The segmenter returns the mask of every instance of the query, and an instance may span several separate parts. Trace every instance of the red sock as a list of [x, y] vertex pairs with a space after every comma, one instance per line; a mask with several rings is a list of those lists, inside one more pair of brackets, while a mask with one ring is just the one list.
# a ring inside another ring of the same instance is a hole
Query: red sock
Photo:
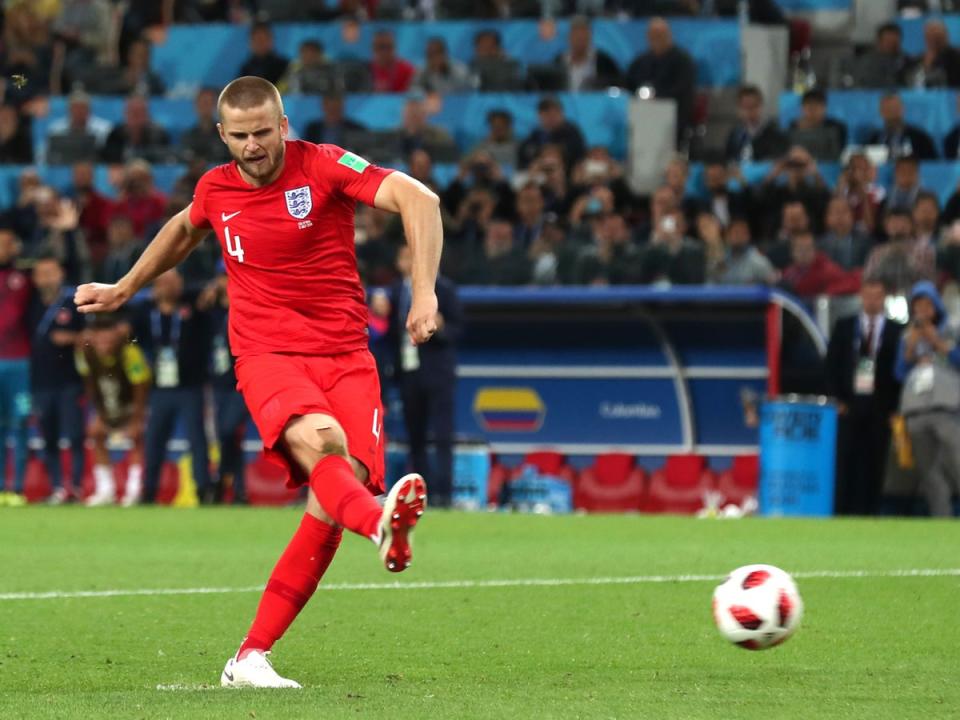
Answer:
[[339, 525], [365, 537], [372, 538], [379, 532], [379, 524], [382, 513], [380, 506], [371, 494], [356, 478], [349, 462], [343, 456], [329, 455], [319, 461], [312, 471], [309, 482], [311, 488], [324, 511]]
[[337, 551], [343, 531], [305, 513], [299, 527], [273, 570], [260, 601], [254, 621], [238, 652], [239, 660], [250, 650], [268, 651], [284, 633], [310, 598]]

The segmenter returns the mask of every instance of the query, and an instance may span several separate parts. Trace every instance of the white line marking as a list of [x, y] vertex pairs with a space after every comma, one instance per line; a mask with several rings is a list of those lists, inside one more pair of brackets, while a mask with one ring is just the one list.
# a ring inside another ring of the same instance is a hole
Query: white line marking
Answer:
[[[722, 581], [727, 576], [716, 574], [682, 574], [678, 575], [657, 575], [580, 578], [536, 578], [376, 583], [341, 583], [320, 585], [318, 589], [328, 591], [463, 589], [526, 587], [587, 586], [711, 582]], [[16, 592], [0, 593], [0, 601], [128, 597], [250, 593], [263, 591], [263, 585], [253, 586], [182, 588], [122, 589], [79, 591]], [[925, 569], [799, 571], [791, 574], [798, 579], [813, 579], [826, 578], [839, 579], [937, 577], [960, 577], [960, 568], [933, 568]]]
[[161, 691], [189, 691], [187, 692], [201, 691], [220, 690], [222, 687], [208, 684], [160, 684], [156, 685], [156, 690]]

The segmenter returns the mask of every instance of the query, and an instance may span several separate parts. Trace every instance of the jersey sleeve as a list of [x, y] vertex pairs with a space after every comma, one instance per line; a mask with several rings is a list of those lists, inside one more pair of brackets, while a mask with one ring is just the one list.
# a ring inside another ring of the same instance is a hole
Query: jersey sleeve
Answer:
[[151, 374], [149, 366], [141, 349], [132, 343], [128, 343], [123, 349], [122, 359], [124, 371], [129, 381], [133, 385], [138, 385], [146, 383], [151, 380]]
[[205, 208], [208, 183], [206, 174], [204, 174], [198, 182], [195, 189], [193, 199], [190, 207], [189, 220], [192, 226], [199, 228], [206, 228], [212, 226], [207, 216]]
[[328, 182], [332, 190], [337, 191], [356, 201], [372, 206], [378, 189], [383, 181], [394, 170], [374, 165], [358, 155], [331, 144], [316, 145], [315, 171]]

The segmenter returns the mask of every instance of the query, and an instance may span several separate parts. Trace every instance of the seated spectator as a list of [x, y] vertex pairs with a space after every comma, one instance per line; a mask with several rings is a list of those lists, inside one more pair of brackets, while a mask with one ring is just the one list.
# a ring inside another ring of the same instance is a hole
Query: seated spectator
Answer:
[[770, 236], [785, 204], [791, 202], [799, 202], [803, 204], [811, 221], [814, 232], [820, 232], [825, 210], [830, 198], [830, 193], [815, 161], [808, 151], [801, 147], [794, 145], [783, 159], [775, 163], [757, 190], [757, 205], [767, 210], [764, 220], [766, 228], [765, 235]]
[[572, 167], [584, 156], [586, 148], [583, 136], [578, 127], [566, 119], [562, 105], [556, 98], [547, 97], [540, 100], [537, 107], [538, 113], [538, 124], [520, 145], [517, 156], [517, 166], [525, 169], [540, 152], [544, 145], [551, 144], [560, 146], [563, 152], [566, 167]]
[[136, 158], [143, 159], [152, 162], [164, 162], [174, 158], [170, 145], [170, 137], [166, 130], [151, 120], [148, 103], [144, 97], [135, 95], [127, 100], [124, 111], [124, 122], [116, 126], [108, 136], [101, 153], [102, 162], [117, 164]]
[[812, 233], [803, 232], [794, 236], [791, 241], [791, 263], [783, 272], [780, 285], [801, 298], [811, 298], [823, 294], [843, 294], [858, 291], [859, 279], [847, 273], [839, 266], [829, 259], [826, 254], [818, 250]]
[[517, 61], [507, 56], [503, 50], [499, 33], [495, 30], [485, 29], [476, 33], [474, 37], [474, 55], [470, 65], [470, 71], [477, 79], [480, 91], [517, 91], [523, 89], [523, 83], [520, 65]]
[[[723, 233], [723, 245], [718, 257], [708, 264], [707, 281], [713, 284], [726, 285], [771, 285], [776, 281], [778, 274], [770, 261], [751, 244], [751, 234], [749, 222], [745, 218], [735, 216], [730, 221]], [[712, 246], [707, 238], [703, 238], [708, 247]]]
[[[43, 16], [36, 2], [4, 2], [3, 35], [3, 62], [4, 78], [8, 79], [3, 90], [3, 102], [20, 107], [30, 100], [48, 94], [51, 89], [51, 80], [57, 82], [53, 72], [54, 66], [48, 19]], [[9, 82], [16, 76], [22, 76], [22, 82]]]
[[855, 227], [853, 212], [844, 197], [834, 195], [827, 207], [825, 221], [826, 232], [819, 241], [819, 248], [834, 262], [846, 271], [863, 267], [872, 246], [871, 239]]
[[671, 188], [679, 201], [689, 227], [694, 221], [699, 209], [699, 204], [696, 198], [687, 193], [687, 186], [689, 175], [689, 163], [681, 156], [677, 155], [670, 160], [664, 172], [664, 184]]
[[489, 189], [495, 196], [496, 213], [502, 217], [512, 216], [514, 211], [513, 192], [510, 185], [505, 179], [502, 168], [489, 152], [483, 149], [476, 149], [460, 162], [457, 175], [441, 194], [443, 205], [452, 215], [459, 215], [461, 206], [474, 188]]
[[426, 150], [431, 156], [449, 155], [456, 152], [456, 144], [446, 129], [429, 123], [426, 103], [421, 97], [411, 97], [406, 102], [403, 109], [401, 131], [401, 147], [404, 158], [408, 156], [415, 150], [420, 149]]
[[919, 195], [923, 190], [920, 183], [919, 163], [914, 155], [897, 158], [894, 166], [893, 179], [893, 184], [886, 199], [885, 208], [892, 209], [911, 211]]
[[323, 118], [308, 123], [304, 135], [304, 139], [316, 143], [334, 144], [340, 146], [346, 146], [346, 133], [364, 131], [365, 126], [345, 116], [345, 104], [343, 95], [332, 93], [323, 96], [322, 102]]
[[931, 160], [937, 158], [937, 151], [931, 136], [920, 128], [905, 122], [903, 102], [898, 94], [892, 93], [884, 96], [880, 102], [880, 114], [884, 124], [883, 128], [872, 132], [868, 140], [869, 144], [887, 146], [891, 159], [903, 156], [914, 156], [919, 160]]
[[887, 240], [871, 250], [863, 273], [863, 277], [885, 284], [894, 296], [907, 294], [912, 286], [920, 280], [934, 280], [936, 271], [936, 249], [928, 244], [918, 243], [915, 237], [913, 223], [910, 212], [906, 210], [890, 209], [885, 214], [883, 225]]
[[454, 220], [456, 230], [445, 245], [442, 261], [444, 273], [470, 285], [475, 281], [470, 277], [471, 264], [482, 252], [484, 239], [489, 223], [496, 217], [507, 218], [496, 214], [497, 198], [490, 188], [482, 186], [472, 187], [457, 208]]
[[321, 43], [315, 40], [307, 39], [300, 44], [297, 58], [289, 63], [283, 76], [278, 84], [278, 88], [282, 93], [318, 95], [331, 92], [335, 89], [331, 63], [324, 53], [324, 49]]
[[750, 211], [750, 202], [749, 193], [743, 189], [736, 190], [730, 188], [730, 172], [726, 164], [717, 160], [708, 162], [704, 166], [703, 177], [706, 194], [698, 202], [697, 212], [709, 212], [718, 219], [722, 227], [728, 227], [734, 217], [747, 217]]
[[853, 213], [855, 223], [858, 229], [867, 234], [873, 234], [880, 209], [886, 197], [886, 189], [876, 182], [876, 169], [865, 153], [856, 152], [851, 154], [844, 169], [839, 178], [835, 190], [837, 194], [845, 198]]
[[420, 182], [431, 190], [439, 194], [440, 190], [439, 185], [433, 175], [433, 164], [429, 154], [421, 149], [417, 149], [410, 154], [407, 164], [407, 174], [411, 177]]
[[525, 285], [531, 281], [531, 267], [525, 251], [515, 248], [513, 229], [508, 221], [500, 219], [494, 219], [487, 224], [483, 242], [483, 255], [469, 268], [469, 276], [473, 283], [487, 285]]
[[822, 90], [814, 88], [804, 93], [801, 104], [801, 115], [791, 123], [788, 135], [790, 145], [798, 145], [807, 149], [816, 160], [832, 162], [837, 161], [846, 145], [847, 129], [843, 123], [826, 116], [827, 104], [826, 94]]
[[58, 43], [62, 45], [64, 69], [71, 77], [92, 67], [109, 63], [113, 52], [112, 37], [112, 8], [109, 0], [62, 0], [59, 14], [54, 18], [51, 28]]
[[652, 87], [657, 98], [666, 98], [676, 100], [678, 132], [688, 127], [692, 121], [692, 115], [696, 77], [696, 67], [693, 59], [688, 52], [674, 44], [672, 33], [668, 22], [661, 18], [654, 18], [649, 22], [647, 30], [648, 51], [635, 58], [626, 71], [625, 80], [628, 89], [633, 91], [642, 86]]
[[592, 225], [590, 243], [579, 250], [574, 269], [574, 284], [586, 285], [634, 284], [641, 281], [643, 255], [636, 247], [631, 236], [630, 229], [622, 215], [614, 213], [604, 213]]
[[29, 164], [33, 162], [33, 147], [29, 124], [23, 120], [15, 107], [8, 105], [0, 105], [0, 164]]
[[394, 93], [407, 91], [411, 86], [416, 69], [412, 64], [396, 55], [394, 34], [389, 30], [379, 30], [373, 37], [373, 56], [370, 66], [370, 70], [374, 92]]
[[96, 190], [94, 183], [94, 166], [88, 162], [82, 162], [74, 165], [72, 169], [72, 185], [69, 196], [79, 212], [78, 225], [84, 235], [89, 252], [92, 265], [96, 268], [101, 264], [106, 253], [106, 234], [112, 207], [110, 200]]
[[778, 229], [774, 236], [767, 236], [770, 240], [764, 244], [765, 254], [779, 271], [790, 265], [791, 257], [792, 240], [795, 235], [811, 232], [811, 225], [809, 213], [803, 203], [797, 200], [790, 200], [783, 205]]
[[426, 53], [426, 61], [424, 67], [418, 71], [413, 82], [413, 87], [422, 92], [446, 94], [471, 91], [476, 85], [476, 81], [465, 64], [450, 58], [445, 39], [438, 37], [434, 37], [427, 40]]
[[568, 38], [568, 50], [555, 58], [555, 64], [561, 66], [566, 74], [566, 89], [575, 92], [606, 88], [619, 85], [621, 81], [619, 68], [611, 56], [593, 45], [591, 24], [589, 19], [583, 16], [577, 16], [571, 19]]
[[624, 168], [611, 157], [607, 148], [602, 146], [594, 146], [589, 148], [585, 157], [579, 164], [575, 165], [570, 176], [571, 185], [570, 194], [574, 198], [578, 195], [586, 193], [598, 186], [607, 187], [612, 193], [614, 210], [619, 213], [629, 215], [636, 212], [637, 199], [624, 178]]
[[686, 222], [682, 211], [676, 208], [667, 212], [654, 229], [649, 242], [642, 255], [640, 272], [642, 283], [663, 286], [690, 284], [703, 284], [705, 280], [706, 266], [705, 252], [702, 244], [686, 236]]
[[37, 226], [37, 217], [36, 206], [39, 190], [44, 187], [35, 168], [25, 168], [19, 173], [17, 198], [13, 205], [8, 207], [0, 212], [0, 228], [9, 229], [20, 239], [33, 237]]
[[133, 160], [126, 165], [118, 199], [114, 205], [113, 212], [127, 218], [132, 222], [135, 234], [141, 239], [146, 239], [146, 233], [149, 227], [164, 217], [167, 201], [166, 196], [155, 187], [152, 170], [149, 164], [141, 160]]
[[894, 22], [889, 22], [878, 27], [873, 48], [859, 56], [854, 62], [851, 73], [853, 86], [860, 88], [888, 88], [904, 84], [908, 60], [902, 49], [902, 29]]
[[572, 205], [569, 214], [569, 218], [578, 240], [591, 232], [595, 223], [604, 217], [615, 212], [615, 199], [610, 189], [603, 185], [595, 185], [586, 193], [580, 195]]
[[163, 95], [166, 89], [165, 83], [156, 73], [151, 70], [150, 61], [151, 47], [149, 42], [145, 39], [139, 39], [130, 43], [127, 52], [126, 61], [123, 66], [120, 85], [115, 90], [115, 94], [129, 95], [134, 94], [149, 96]]
[[[573, 197], [568, 181], [568, 172], [565, 165], [562, 150], [556, 145], [547, 145], [528, 168], [527, 177], [534, 178], [541, 188], [544, 198], [544, 208], [546, 212], [565, 217], [570, 209]], [[612, 195], [609, 210], [613, 211]]]
[[917, 195], [912, 208], [912, 218], [914, 226], [914, 232], [918, 245], [936, 248], [940, 246], [940, 210], [938, 198], [934, 193], [927, 191], [921, 191]]
[[216, 109], [218, 94], [213, 88], [201, 88], [195, 96], [194, 107], [196, 115], [196, 123], [182, 134], [180, 139], [181, 155], [184, 161], [189, 162], [196, 158], [203, 159], [211, 163], [222, 163], [229, 162], [231, 158], [228, 148], [221, 138], [217, 126]]
[[112, 123], [91, 113], [90, 96], [80, 90], [75, 90], [69, 96], [66, 116], [52, 120], [48, 127], [48, 162], [62, 164], [94, 159], [104, 144], [112, 129]]
[[517, 219], [513, 229], [515, 246], [524, 251], [528, 250], [536, 241], [539, 237], [543, 227], [545, 205], [543, 193], [539, 185], [534, 182], [529, 182], [518, 191], [516, 198], [516, 211]]
[[249, 36], [250, 55], [240, 68], [238, 76], [255, 76], [263, 78], [275, 84], [280, 81], [287, 69], [289, 62], [288, 58], [277, 54], [274, 48], [274, 38], [271, 26], [267, 23], [260, 22], [252, 24]]
[[738, 124], [729, 131], [725, 146], [725, 153], [727, 161], [763, 161], [780, 158], [787, 150], [790, 143], [773, 118], [764, 120], [764, 98], [759, 88], [753, 85], [745, 85], [738, 90], [737, 101]]
[[488, 134], [474, 149], [489, 152], [498, 165], [511, 167], [516, 163], [518, 154], [518, 143], [514, 137], [513, 124], [513, 117], [509, 111], [502, 109], [495, 109], [488, 112], [487, 116]]
[[531, 282], [536, 285], [544, 286], [556, 284], [561, 278], [562, 265], [570, 254], [567, 230], [561, 218], [553, 213], [546, 213], [544, 220], [543, 230], [537, 241], [528, 252], [528, 258], [531, 263]]
[[925, 48], [923, 54], [916, 58], [914, 65], [908, 71], [910, 85], [914, 87], [960, 87], [960, 51], [950, 45], [947, 29], [942, 20], [930, 19], [924, 25], [924, 42]]
[[668, 214], [680, 207], [680, 200], [670, 186], [662, 185], [651, 195], [649, 203], [649, 212], [645, 222], [638, 229], [638, 238], [645, 243], [649, 243], [656, 230]]
[[95, 276], [99, 282], [112, 283], [117, 281], [125, 275], [132, 267], [144, 249], [144, 245], [138, 238], [134, 230], [133, 224], [129, 217], [119, 214], [114, 214], [110, 220], [107, 231], [107, 251], [102, 263], [96, 271]]
[[[960, 145], [960, 123], [954, 125], [945, 137], [943, 142], [944, 158], [948, 160], [953, 160], [960, 157], [960, 151], [957, 150]], [[957, 95], [957, 113], [960, 114], [960, 94]]]

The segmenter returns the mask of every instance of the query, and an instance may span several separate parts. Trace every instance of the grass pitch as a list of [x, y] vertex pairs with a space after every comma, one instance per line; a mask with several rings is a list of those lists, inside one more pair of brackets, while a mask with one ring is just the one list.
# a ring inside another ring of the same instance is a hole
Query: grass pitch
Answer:
[[[197, 510], [45, 508], [0, 511], [0, 717], [7, 718], [381, 718], [946, 718], [960, 715], [960, 575], [890, 577], [889, 571], [960, 568], [960, 523], [930, 521], [786, 520], [701, 521], [678, 518], [630, 516], [551, 517], [428, 512], [418, 532], [414, 567], [397, 578], [383, 571], [369, 542], [348, 537], [318, 593], [273, 652], [277, 670], [304, 683], [303, 691], [230, 691], [216, 687], [221, 669], [247, 629], [268, 573], [297, 523], [301, 511], [230, 508]], [[757, 653], [734, 648], [718, 636], [710, 616], [711, 580], [668, 578], [685, 575], [721, 575], [734, 567], [755, 562], [773, 563], [793, 572], [863, 570], [865, 577], [800, 577], [806, 613], [798, 635], [779, 648]], [[207, 594], [153, 594], [42, 598], [30, 592], [226, 588]], [[488, 581], [630, 577], [670, 576], [665, 578], [592, 585], [497, 585]], [[394, 581], [427, 585], [402, 590], [379, 587]], [[480, 582], [481, 586], [435, 586], [450, 581]]]

